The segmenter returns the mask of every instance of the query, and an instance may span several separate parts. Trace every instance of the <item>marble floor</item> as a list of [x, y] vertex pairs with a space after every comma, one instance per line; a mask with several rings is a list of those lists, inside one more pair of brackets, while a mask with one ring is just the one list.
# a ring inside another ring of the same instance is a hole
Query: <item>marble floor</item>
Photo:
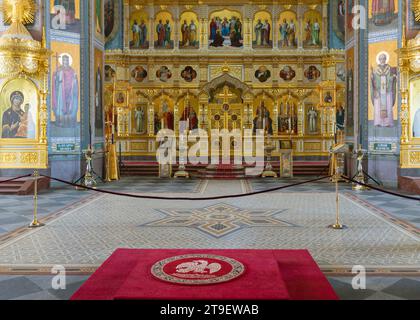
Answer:
[[[245, 198], [205, 201], [168, 201], [135, 199], [78, 191], [58, 186], [40, 195], [40, 213], [46, 227], [30, 231], [26, 227], [31, 218], [32, 198], [5, 196], [0, 197], [0, 299], [67, 299], [116, 248], [242, 248], [309, 249], [339, 295], [343, 299], [420, 299], [420, 202], [400, 199], [373, 191], [359, 193], [353, 192], [347, 183], [340, 186], [340, 208], [343, 221], [349, 228], [341, 231], [326, 228], [335, 219], [335, 200], [334, 187], [328, 182], [318, 182], [279, 191]], [[239, 180], [222, 181], [142, 179], [131, 177], [101, 188], [133, 194], [143, 194], [176, 197], [202, 197], [231, 194], [238, 194], [285, 185], [296, 181], [284, 180]], [[55, 265], [63, 265], [68, 269], [67, 290], [57, 291], [51, 289], [51, 268]], [[367, 289], [356, 291], [351, 286], [351, 268], [355, 265], [363, 265], [368, 269]]]

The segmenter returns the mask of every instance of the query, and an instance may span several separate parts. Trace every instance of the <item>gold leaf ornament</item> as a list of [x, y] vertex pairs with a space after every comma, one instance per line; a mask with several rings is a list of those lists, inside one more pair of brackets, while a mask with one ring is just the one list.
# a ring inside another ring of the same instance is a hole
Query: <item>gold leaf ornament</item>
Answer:
[[3, 12], [4, 20], [7, 23], [19, 22], [25, 25], [29, 24], [34, 22], [36, 10], [37, 10], [37, 6], [34, 0], [3, 0], [3, 2], [0, 6], [0, 10]]

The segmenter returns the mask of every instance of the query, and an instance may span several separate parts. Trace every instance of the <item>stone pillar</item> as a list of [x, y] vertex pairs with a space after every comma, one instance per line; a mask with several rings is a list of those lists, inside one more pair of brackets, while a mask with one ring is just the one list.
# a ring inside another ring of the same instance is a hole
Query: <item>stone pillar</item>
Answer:
[[149, 20], [149, 28], [150, 30], [149, 35], [150, 35], [149, 46], [150, 49], [154, 49], [154, 45], [155, 41], [154, 42], [155, 34], [155, 28], [154, 17], [150, 17]]
[[298, 32], [298, 49], [302, 49], [303, 48], [304, 32], [305, 25], [304, 18], [304, 4], [303, 2], [299, 2], [297, 8], [297, 17], [298, 21], [296, 22], [299, 29]]

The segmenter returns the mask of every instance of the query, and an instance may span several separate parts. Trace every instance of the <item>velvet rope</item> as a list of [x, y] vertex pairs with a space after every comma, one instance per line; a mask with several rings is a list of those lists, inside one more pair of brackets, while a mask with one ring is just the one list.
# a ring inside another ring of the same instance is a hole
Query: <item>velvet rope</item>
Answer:
[[63, 180], [43, 175], [42, 176], [58, 182], [72, 186], [101, 193], [140, 199], [160, 200], [183, 201], [197, 201], [218, 200], [236, 198], [240, 198], [252, 196], [262, 194], [269, 193], [280, 190], [293, 187], [315, 182], [323, 180], [331, 177], [332, 176], [327, 176], [311, 180], [278, 187], [265, 190], [248, 193], [244, 194], [231, 195], [208, 197], [198, 197], [194, 198], [190, 197], [164, 197], [154, 196], [140, 195], [128, 194], [106, 190], [100, 189], [96, 189], [81, 185], [76, 184]]
[[27, 175], [21, 176], [6, 180], [0, 180], [0, 184], [2, 184], [15, 181], [20, 179], [32, 176], [33, 175], [29, 174]]
[[342, 176], [342, 178], [346, 180], [365, 187], [384, 193], [406, 199], [420, 201], [420, 198], [418, 197], [410, 196], [402, 194], [388, 190], [371, 185], [359, 182], [346, 176]]

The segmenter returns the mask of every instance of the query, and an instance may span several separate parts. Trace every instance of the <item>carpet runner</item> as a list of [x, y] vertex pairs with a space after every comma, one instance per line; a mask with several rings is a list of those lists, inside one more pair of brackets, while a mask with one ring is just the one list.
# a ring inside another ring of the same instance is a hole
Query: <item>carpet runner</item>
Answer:
[[[73, 296], [71, 300], [338, 300], [337, 296], [308, 251], [303, 250], [150, 250], [119, 249], [97, 270]], [[151, 271], [152, 267], [161, 260], [187, 254], [197, 254], [222, 256], [237, 260], [245, 266], [245, 271], [242, 276], [225, 283], [195, 286], [168, 283], [156, 278]]]

